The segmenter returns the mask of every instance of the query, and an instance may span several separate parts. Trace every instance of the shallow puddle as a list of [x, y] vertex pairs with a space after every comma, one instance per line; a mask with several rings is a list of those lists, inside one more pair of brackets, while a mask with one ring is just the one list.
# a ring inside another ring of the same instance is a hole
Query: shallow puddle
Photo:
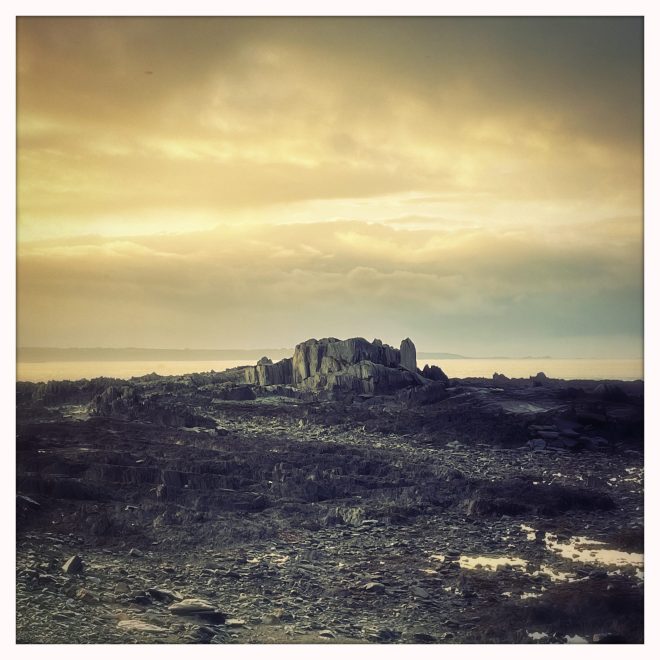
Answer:
[[560, 543], [553, 535], [546, 533], [545, 538], [546, 548], [572, 561], [587, 563], [595, 563], [607, 566], [617, 566], [624, 567], [629, 566], [637, 568], [643, 567], [644, 559], [643, 554], [626, 552], [603, 547], [605, 543], [589, 539], [585, 537], [573, 537], [564, 543]]
[[474, 557], [462, 555], [459, 560], [460, 567], [466, 569], [478, 569], [495, 571], [502, 567], [509, 566], [515, 568], [520, 568], [525, 569], [528, 563], [528, 561], [518, 557], [509, 557], [511, 556], [498, 557], [476, 556]]
[[577, 580], [575, 575], [555, 569], [545, 564], [540, 566], [539, 570], [529, 573], [533, 576], [546, 575], [544, 576], [550, 577], [551, 581], [556, 582], [562, 582], [564, 581], [569, 582]]
[[[573, 562], [599, 564], [605, 566], [632, 567], [637, 569], [635, 575], [639, 579], [643, 579], [643, 575], [644, 555], [640, 553], [627, 552], [609, 548], [605, 542], [596, 540], [581, 536], [572, 537], [564, 542], [560, 542], [555, 535], [545, 532], [544, 541], [547, 548], [560, 556]], [[557, 580], [570, 579], [568, 574], [556, 571], [546, 565], [542, 567], [541, 572], [554, 575]], [[522, 524], [519, 529], [526, 534], [528, 540], [534, 540], [536, 533], [535, 529], [527, 525]]]
[[564, 638], [568, 644], [587, 644], [589, 643], [587, 639], [579, 635], [575, 635], [571, 636], [566, 635]]
[[[560, 571], [546, 564], [541, 564], [536, 570], [532, 570], [534, 566], [529, 566], [530, 562], [520, 557], [508, 556], [472, 556], [462, 555], [458, 560], [459, 566], [464, 569], [471, 570], [478, 570], [495, 571], [507, 567], [525, 572], [532, 576], [545, 576], [550, 578], [552, 582], [571, 581], [577, 580], [576, 576], [570, 573]], [[445, 562], [445, 556], [437, 554], [432, 554], [429, 558], [434, 561]], [[430, 574], [437, 573], [434, 569], [427, 568], [422, 570]]]
[[532, 541], [535, 539], [536, 531], [535, 529], [529, 526], [522, 524], [520, 527], [521, 531], [525, 532], [527, 537], [527, 540], [531, 540]]
[[536, 632], [538, 631], [531, 632], [527, 632], [528, 637], [535, 641], [536, 641], [549, 638], [548, 634], [544, 632]]

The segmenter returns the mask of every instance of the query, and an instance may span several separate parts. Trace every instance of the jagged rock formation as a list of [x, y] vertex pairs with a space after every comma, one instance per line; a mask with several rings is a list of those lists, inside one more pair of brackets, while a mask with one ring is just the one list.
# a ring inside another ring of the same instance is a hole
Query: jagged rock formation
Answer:
[[402, 391], [397, 394], [398, 399], [410, 406], [428, 405], [436, 403], [449, 397], [449, 393], [446, 391], [445, 382], [431, 382], [421, 387]]
[[[216, 424], [213, 420], [203, 415], [198, 414], [195, 410], [185, 403], [162, 393], [150, 396], [145, 396], [143, 391], [134, 386], [125, 385], [121, 387], [111, 386], [91, 401], [88, 407], [92, 415], [118, 419], [147, 421], [154, 424], [164, 426], [192, 428], [192, 427], [215, 428]], [[227, 398], [240, 399], [247, 398], [235, 395]], [[250, 398], [254, 398], [254, 394], [250, 391]], [[240, 391], [241, 387], [233, 389]]]
[[449, 381], [448, 377], [440, 367], [435, 365], [430, 365], [426, 364], [422, 371], [422, 376], [430, 380], [434, 381], [438, 381], [446, 383]]
[[415, 373], [417, 369], [416, 349], [414, 344], [410, 338], [407, 338], [402, 341], [400, 346], [401, 366]]
[[340, 391], [366, 394], [389, 393], [405, 387], [423, 385], [428, 381], [417, 372], [415, 344], [408, 338], [403, 340], [400, 351], [376, 339], [372, 343], [360, 337], [343, 340], [333, 338], [311, 339], [296, 345], [293, 357], [282, 360], [274, 364], [266, 358], [262, 358], [256, 366], [244, 368], [245, 383], [265, 386], [283, 384], [306, 389]]
[[267, 358], [262, 358], [255, 367], [246, 367], [244, 370], [244, 379], [247, 384], [264, 386], [271, 385], [289, 385], [293, 383], [292, 358], [286, 358], [274, 364]]

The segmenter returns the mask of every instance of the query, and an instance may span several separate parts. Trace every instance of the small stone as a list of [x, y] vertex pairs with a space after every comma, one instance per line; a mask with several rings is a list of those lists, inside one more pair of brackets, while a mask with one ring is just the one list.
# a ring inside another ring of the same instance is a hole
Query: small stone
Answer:
[[78, 574], [82, 572], [83, 568], [83, 564], [82, 560], [78, 555], [74, 555], [68, 559], [61, 569], [68, 574]]
[[130, 593], [130, 587], [128, 583], [123, 581], [120, 581], [115, 585], [114, 592], [117, 595], [127, 594]]
[[167, 632], [167, 629], [159, 626], [142, 621], [136, 620], [124, 620], [118, 622], [117, 627], [124, 630], [143, 632]]
[[77, 590], [75, 596], [80, 600], [86, 603], [91, 604], [95, 604], [99, 602], [99, 598], [91, 592], [86, 589], [82, 588]]
[[151, 598], [145, 591], [139, 591], [134, 593], [131, 597], [131, 602], [139, 605], [148, 606], [152, 604]]
[[131, 548], [129, 551], [129, 556], [137, 557], [141, 557], [143, 556], [143, 552], [136, 548]]
[[385, 589], [385, 585], [379, 582], [369, 582], [364, 585], [363, 589], [368, 592], [377, 594], [384, 593]]
[[170, 603], [174, 601], [182, 601], [183, 597], [179, 592], [172, 591], [155, 587], [147, 589], [147, 593], [155, 599], [162, 602], [166, 603]]
[[202, 612], [214, 612], [217, 608], [207, 601], [196, 598], [188, 598], [170, 605], [168, 609], [174, 614], [192, 614]]
[[318, 635], [321, 637], [334, 639], [335, 637], [334, 633], [330, 630], [326, 630], [319, 631]]
[[246, 621], [242, 619], [234, 618], [232, 619], [228, 619], [225, 621], [225, 625], [229, 627], [239, 627], [244, 626], [246, 625]]
[[421, 587], [417, 586], [413, 586], [410, 591], [416, 596], [425, 599], [430, 597], [430, 595], [426, 590]]
[[266, 614], [261, 619], [261, 623], [265, 625], [277, 625], [281, 623], [281, 619], [277, 616], [273, 614]]

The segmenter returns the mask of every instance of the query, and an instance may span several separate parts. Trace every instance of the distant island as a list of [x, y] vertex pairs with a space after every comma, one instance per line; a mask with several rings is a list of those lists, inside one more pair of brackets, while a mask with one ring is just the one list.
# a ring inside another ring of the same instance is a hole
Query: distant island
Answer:
[[55, 348], [28, 347], [16, 349], [18, 362], [29, 363], [47, 362], [124, 361], [189, 361], [238, 360], [255, 361], [267, 354], [275, 359], [281, 359], [291, 355], [293, 349], [288, 348], [266, 349], [164, 349], [142, 348]]

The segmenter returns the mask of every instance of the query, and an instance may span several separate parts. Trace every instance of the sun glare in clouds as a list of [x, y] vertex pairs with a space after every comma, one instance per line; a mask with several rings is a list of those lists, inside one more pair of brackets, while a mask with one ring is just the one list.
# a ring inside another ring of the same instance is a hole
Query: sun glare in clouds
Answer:
[[642, 22], [634, 18], [410, 18], [300, 19], [278, 18], [21, 18], [18, 22], [18, 345], [193, 347], [289, 346], [309, 336], [377, 336], [394, 341], [410, 334], [422, 349], [469, 353], [638, 356], [642, 347]]

